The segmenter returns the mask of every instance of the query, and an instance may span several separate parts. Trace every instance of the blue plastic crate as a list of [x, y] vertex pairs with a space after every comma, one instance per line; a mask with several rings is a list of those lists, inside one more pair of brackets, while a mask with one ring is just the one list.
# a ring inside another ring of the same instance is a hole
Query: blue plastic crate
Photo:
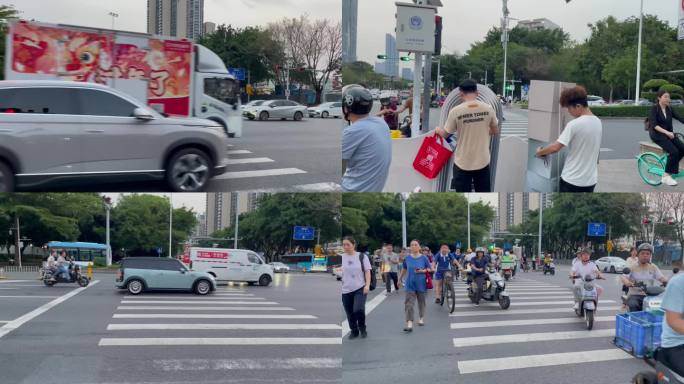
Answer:
[[619, 314], [616, 317], [616, 331], [615, 344], [619, 347], [631, 353], [640, 358], [646, 356], [650, 356], [656, 348], [660, 346], [661, 340], [663, 316], [662, 313], [638, 312]]

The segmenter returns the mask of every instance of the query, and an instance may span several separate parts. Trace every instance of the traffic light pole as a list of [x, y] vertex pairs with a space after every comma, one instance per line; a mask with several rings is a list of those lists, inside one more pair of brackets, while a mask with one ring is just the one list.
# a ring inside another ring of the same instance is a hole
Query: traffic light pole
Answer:
[[424, 88], [423, 101], [426, 104], [423, 106], [422, 121], [422, 126], [426, 131], [430, 131], [430, 126], [429, 122], [430, 118], [430, 109], [431, 95], [432, 85], [431, 81], [432, 77], [432, 54], [427, 53], [425, 56], [424, 74], [423, 81]]
[[413, 105], [411, 129], [411, 137], [418, 137], [420, 134], [420, 121], [421, 95], [420, 90], [422, 70], [423, 55], [419, 53], [415, 53], [414, 70], [413, 99]]

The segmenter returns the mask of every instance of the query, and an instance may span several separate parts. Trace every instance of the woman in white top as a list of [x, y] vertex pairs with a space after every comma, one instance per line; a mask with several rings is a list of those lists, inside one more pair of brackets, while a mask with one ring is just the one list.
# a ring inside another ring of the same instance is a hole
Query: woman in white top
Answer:
[[365, 319], [365, 307], [366, 299], [370, 289], [371, 275], [371, 265], [367, 256], [356, 251], [356, 241], [351, 237], [345, 237], [343, 240], [343, 246], [344, 252], [342, 256], [342, 302], [348, 321], [350, 329], [349, 339], [355, 339], [360, 336], [366, 339], [367, 333]]

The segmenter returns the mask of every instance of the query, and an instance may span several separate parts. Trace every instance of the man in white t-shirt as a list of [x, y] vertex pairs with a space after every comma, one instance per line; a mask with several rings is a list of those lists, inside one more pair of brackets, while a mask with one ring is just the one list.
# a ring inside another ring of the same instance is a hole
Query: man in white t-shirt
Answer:
[[588, 107], [587, 94], [586, 90], [580, 86], [564, 90], [561, 95], [560, 103], [575, 119], [568, 123], [556, 142], [545, 148], [541, 147], [537, 149], [536, 156], [541, 158], [560, 151], [565, 147], [569, 148], [561, 176], [559, 192], [593, 192], [598, 180], [597, 174], [602, 135], [602, 124], [599, 118], [594, 115]]
[[[584, 277], [588, 275], [592, 277], [594, 280], [599, 279], [603, 279], [603, 276], [595, 263], [591, 261], [591, 248], [581, 248], [578, 253], [581, 261], [573, 263], [573, 264], [570, 274], [571, 277], [580, 277], [572, 281], [574, 285], [573, 289], [575, 297], [575, 309], [579, 308], [579, 302], [582, 290], [580, 285], [584, 283]], [[595, 286], [599, 297], [603, 293], [603, 288], [597, 284]]]

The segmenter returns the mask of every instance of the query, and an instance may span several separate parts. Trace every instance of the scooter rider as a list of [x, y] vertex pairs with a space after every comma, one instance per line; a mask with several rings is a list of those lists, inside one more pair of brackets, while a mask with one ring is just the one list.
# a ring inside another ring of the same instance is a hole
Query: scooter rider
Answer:
[[476, 250], [476, 255], [470, 262], [472, 270], [472, 277], [477, 285], [477, 301], [478, 303], [484, 289], [484, 285], [486, 277], [486, 271], [487, 267], [491, 262], [490, 257], [485, 254], [485, 249], [479, 246]]
[[627, 304], [630, 312], [639, 311], [643, 308], [643, 301], [645, 296], [645, 292], [641, 288], [635, 287], [637, 282], [645, 282], [657, 280], [664, 284], [667, 284], [668, 279], [664, 276], [657, 266], [651, 262], [653, 251], [653, 246], [648, 243], [643, 243], [637, 248], [637, 253], [639, 261], [637, 265], [632, 265], [629, 275], [621, 275], [622, 283], [629, 288]]
[[[577, 252], [580, 261], [574, 264], [570, 273], [570, 278], [573, 279], [573, 289], [575, 300], [574, 308], [576, 311], [579, 307], [579, 303], [581, 299], [582, 287], [584, 277], [588, 275], [595, 279], [604, 279], [599, 269], [595, 263], [590, 260], [592, 251], [590, 248], [582, 248]], [[597, 284], [596, 288], [598, 296], [602, 295], [603, 288]]]
[[58, 268], [57, 261], [56, 262], [57, 257], [57, 253], [54, 249], [50, 251], [50, 255], [47, 259], [46, 267], [53, 277], [53, 280], [57, 272]]
[[66, 259], [66, 251], [62, 250], [58, 258], [57, 257], [58, 274], [54, 277], [58, 277], [60, 273], [63, 277], [63, 278], [68, 280], [70, 279], [68, 267], [69, 264]]
[[661, 349], [656, 354], [656, 359], [679, 375], [684, 377], [684, 335], [684, 274], [677, 274], [671, 280], [667, 287], [662, 303], [661, 308], [665, 310], [665, 317], [663, 325]]

